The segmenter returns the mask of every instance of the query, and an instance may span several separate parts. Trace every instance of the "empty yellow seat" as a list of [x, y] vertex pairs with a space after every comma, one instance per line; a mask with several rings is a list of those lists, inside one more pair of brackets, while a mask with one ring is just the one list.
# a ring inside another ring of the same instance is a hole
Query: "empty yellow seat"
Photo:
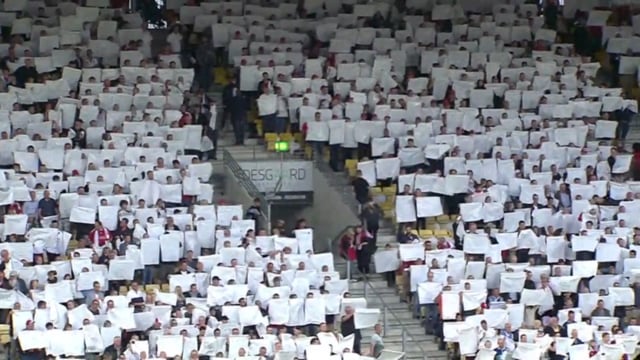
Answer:
[[229, 82], [228, 74], [225, 68], [223, 67], [216, 67], [214, 70], [214, 75], [215, 83], [221, 86], [226, 86]]
[[119, 294], [122, 295], [126, 295], [128, 292], [128, 290], [127, 286], [120, 286], [119, 289]]
[[381, 194], [383, 193], [383, 189], [379, 187], [371, 187], [370, 190], [372, 193], [377, 194]]
[[434, 232], [432, 230], [428, 229], [420, 229], [419, 232], [419, 236], [423, 238], [433, 236], [434, 234]]
[[440, 230], [435, 230], [434, 233], [435, 236], [451, 236], [451, 232], [449, 230], [445, 229], [438, 229]]
[[278, 139], [278, 134], [274, 133], [265, 133], [264, 136], [265, 141], [268, 142], [276, 142]]
[[345, 162], [345, 168], [347, 172], [350, 177], [355, 177], [357, 174], [357, 160], [350, 159], [346, 159]]
[[268, 142], [267, 143], [267, 151], [275, 151], [275, 142], [270, 141]]
[[394, 184], [388, 187], [384, 187], [383, 189], [383, 193], [388, 194], [397, 194], [397, 186]]
[[161, 291], [164, 292], [170, 292], [170, 285], [168, 283], [164, 283], [162, 284], [161, 285]]
[[293, 135], [291, 133], [285, 132], [280, 134], [280, 141], [291, 142], [293, 139]]
[[306, 145], [304, 148], [305, 158], [309, 160], [312, 160], [313, 158], [313, 150], [311, 146], [310, 145]]
[[156, 284], [149, 284], [145, 285], [145, 291], [150, 292], [148, 291], [160, 290], [160, 286]]
[[436, 218], [436, 222], [441, 224], [445, 224], [451, 221], [448, 215], [442, 215], [437, 217]]

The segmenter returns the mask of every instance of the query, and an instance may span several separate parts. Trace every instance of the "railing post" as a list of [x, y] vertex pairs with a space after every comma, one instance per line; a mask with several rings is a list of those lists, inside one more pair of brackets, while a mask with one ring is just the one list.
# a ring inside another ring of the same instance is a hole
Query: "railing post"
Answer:
[[402, 348], [402, 352], [405, 353], [405, 359], [406, 357], [406, 337], [405, 330], [406, 329], [402, 328], [401, 343]]
[[382, 321], [383, 321], [382, 325], [383, 337], [386, 337], [387, 335], [387, 316], [388, 308], [385, 304], [383, 311], [383, 317]]
[[267, 199], [267, 212], [266, 216], [267, 224], [267, 228], [268, 234], [271, 234], [272, 228], [271, 205], [271, 201]]
[[346, 276], [347, 279], [350, 280], [351, 280], [351, 260], [350, 262], [347, 258]]
[[363, 278], [363, 292], [364, 298], [367, 298], [368, 286], [368, 280], [366, 276], [366, 274]]

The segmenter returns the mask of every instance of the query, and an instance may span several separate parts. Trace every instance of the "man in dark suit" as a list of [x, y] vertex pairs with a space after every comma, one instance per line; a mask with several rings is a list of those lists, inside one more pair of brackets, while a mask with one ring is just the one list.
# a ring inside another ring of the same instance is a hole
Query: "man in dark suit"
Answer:
[[120, 336], [116, 336], [113, 340], [113, 344], [105, 348], [104, 352], [104, 356], [110, 355], [112, 360], [113, 359], [119, 359], [119, 356], [124, 352], [123, 349], [121, 338]]
[[235, 77], [231, 77], [229, 83], [223, 88], [222, 95], [222, 102], [224, 107], [223, 110], [223, 114], [221, 122], [221, 130], [224, 130], [227, 120], [231, 121], [230, 120], [231, 115], [230, 110], [230, 103], [231, 103], [234, 91], [239, 91], [237, 83]]
[[223, 90], [223, 103], [225, 107], [224, 111], [227, 112], [234, 130], [235, 142], [236, 145], [244, 145], [244, 138], [247, 126], [247, 111], [249, 107], [249, 102], [245, 95], [240, 90], [234, 78], [232, 78], [230, 84]]

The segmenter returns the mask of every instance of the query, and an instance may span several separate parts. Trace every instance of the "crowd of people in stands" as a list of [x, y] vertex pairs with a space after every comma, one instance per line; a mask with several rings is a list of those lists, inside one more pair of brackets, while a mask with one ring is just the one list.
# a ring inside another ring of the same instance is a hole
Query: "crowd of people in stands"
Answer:
[[[443, 4], [415, 19], [405, 15], [406, 27], [395, 28], [396, 47], [387, 52], [393, 67], [387, 68], [379, 55], [367, 69], [355, 49], [360, 75], [348, 90], [347, 101], [331, 99], [332, 119], [337, 105], [348, 109], [354, 103], [361, 103], [362, 116], [348, 117], [342, 131], [332, 124], [309, 126], [315, 134], [306, 139], [328, 141], [333, 159], [336, 143], [347, 149], [346, 159], [357, 153], [358, 162], [353, 186], [356, 199], [361, 205], [362, 224], [342, 239], [341, 255], [355, 263], [360, 274], [368, 274], [372, 254], [380, 255], [380, 272], [387, 276], [388, 262], [400, 257], [396, 280], [402, 300], [410, 303], [416, 317], [422, 319], [426, 333], [435, 335], [441, 347], [468, 359], [632, 359], [638, 357], [638, 291], [636, 259], [638, 247], [638, 178], [640, 144], [625, 142], [638, 114], [638, 56], [632, 41], [638, 35], [636, 6], [586, 2], [521, 2], [476, 5], [487, 10], [461, 19], [455, 8]], [[376, 242], [378, 227], [386, 212], [398, 227], [397, 249]], [[349, 61], [338, 60], [334, 92], [340, 80], [340, 67]], [[392, 208], [380, 208], [391, 197]], [[406, 68], [399, 68], [396, 61], [406, 61]], [[384, 189], [397, 189], [393, 196]], [[355, 44], [364, 36], [360, 30]], [[339, 30], [340, 38], [350, 38]]]
[[[333, 255], [314, 253], [313, 232], [302, 220], [291, 234], [279, 223], [267, 234], [240, 206], [214, 202], [209, 159], [217, 157], [217, 139], [228, 121], [233, 127], [235, 144], [242, 145], [247, 134], [299, 132], [317, 161], [323, 161], [325, 150], [334, 171], [343, 171], [348, 159], [357, 159], [356, 197], [362, 205], [363, 224], [345, 238], [341, 253], [363, 274], [383, 272], [390, 286], [395, 286], [444, 347], [468, 358], [633, 359], [640, 332], [637, 318], [638, 231], [640, 147], [625, 143], [638, 113], [638, 23], [633, 6], [582, 0], [509, 1], [461, 0], [453, 4], [422, 0], [357, 2], [311, 1], [280, 3], [171, 1], [161, 10], [151, 1], [141, 2], [139, 13], [98, 0], [54, 4], [16, 0], [3, 3], [0, 111], [0, 167], [0, 204], [3, 212], [0, 272], [0, 308], [6, 326], [0, 329], [0, 341], [8, 345], [9, 356], [27, 360], [62, 357], [117, 359], [368, 359], [384, 351], [376, 309], [366, 309], [366, 299], [350, 297], [347, 281], [334, 271]], [[399, 244], [378, 247], [377, 232], [385, 215], [397, 223]], [[392, 209], [384, 209], [371, 195], [373, 188], [394, 188]], [[455, 214], [450, 235], [435, 235], [432, 219]], [[234, 70], [222, 92], [222, 104], [214, 104], [209, 95], [213, 82], [225, 83], [227, 78], [225, 68]], [[370, 344], [363, 344], [361, 329], [375, 329]], [[149, 24], [169, 26], [166, 33], [151, 32]], [[257, 113], [262, 123], [250, 123], [249, 109]]]
[[[17, 0], [3, 3], [2, 19], [0, 120], [0, 168], [0, 202], [2, 241], [0, 245], [0, 339], [6, 358], [26, 360], [69, 358], [117, 360], [176, 359], [198, 360], [211, 358], [261, 360], [340, 358], [345, 359], [372, 359], [384, 352], [378, 309], [367, 309], [366, 299], [350, 296], [348, 284], [334, 269], [333, 255], [314, 251], [312, 230], [301, 219], [292, 231], [282, 220], [275, 223], [267, 234], [259, 203], [247, 209], [223, 200], [209, 182], [213, 165], [205, 160], [217, 158], [217, 139], [227, 120], [234, 126], [236, 144], [242, 144], [247, 134], [247, 113], [258, 93], [237, 88], [240, 81], [232, 75], [223, 93], [223, 104], [214, 104], [211, 94], [215, 74], [224, 74], [229, 65], [232, 39], [247, 38], [249, 28], [269, 21], [275, 30], [279, 19], [292, 18], [293, 14], [251, 15], [252, 10], [278, 11], [278, 7], [228, 2], [171, 2], [162, 7], [154, 1], [140, 1], [133, 12], [129, 3], [94, 0], [56, 3]], [[361, 331], [372, 330], [371, 342], [362, 339]]]

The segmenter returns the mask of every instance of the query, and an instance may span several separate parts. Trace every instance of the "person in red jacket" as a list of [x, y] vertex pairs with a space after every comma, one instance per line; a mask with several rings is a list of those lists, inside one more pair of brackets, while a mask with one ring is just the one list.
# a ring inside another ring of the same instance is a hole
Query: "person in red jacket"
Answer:
[[[112, 238], [111, 234], [109, 230], [103, 227], [101, 221], [96, 221], [94, 228], [90, 231], [89, 236], [90, 241], [93, 245], [94, 249], [99, 249], [101, 250], [111, 242]], [[100, 253], [102, 251], [97, 251]]]

